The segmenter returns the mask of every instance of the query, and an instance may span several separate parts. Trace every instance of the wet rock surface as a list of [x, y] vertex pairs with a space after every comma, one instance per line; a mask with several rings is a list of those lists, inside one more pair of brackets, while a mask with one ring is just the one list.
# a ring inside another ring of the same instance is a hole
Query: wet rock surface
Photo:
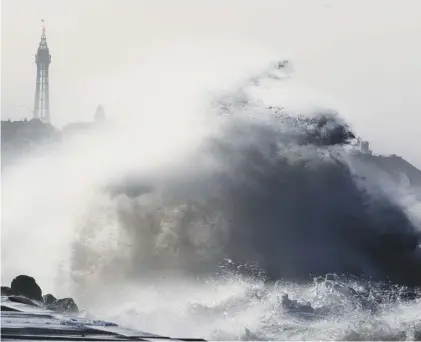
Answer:
[[45, 305], [50, 305], [54, 303], [54, 302], [58, 299], [51, 294], [48, 294], [43, 296], [43, 301]]
[[9, 296], [16, 295], [16, 293], [14, 293], [10, 287], [5, 286], [1, 286], [1, 296]]
[[62, 298], [64, 299], [59, 299], [54, 301], [53, 303], [46, 305], [47, 308], [54, 311], [62, 313], [75, 313], [79, 312], [79, 310], [76, 304], [72, 298]]
[[[79, 312], [78, 306], [72, 298], [66, 298], [58, 299], [51, 294], [42, 295], [41, 287], [37, 284], [34, 278], [26, 275], [19, 275], [11, 282], [11, 287], [3, 286], [1, 288], [1, 296], [9, 296], [9, 299], [14, 300], [26, 300], [29, 304], [36, 305], [61, 313], [75, 313]], [[36, 303], [31, 301], [37, 301]]]
[[29, 276], [25, 275], [20, 275], [14, 279], [11, 284], [11, 290], [15, 293], [24, 297], [42, 302], [43, 300], [42, 295], [42, 291], [38, 284], [36, 283], [35, 279]]

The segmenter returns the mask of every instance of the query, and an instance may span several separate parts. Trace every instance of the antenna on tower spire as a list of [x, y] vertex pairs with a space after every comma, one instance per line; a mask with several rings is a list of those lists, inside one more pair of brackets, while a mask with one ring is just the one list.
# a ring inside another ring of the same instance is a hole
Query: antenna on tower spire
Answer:
[[45, 20], [43, 19], [41, 19], [42, 27], [42, 34], [41, 39], [46, 39], [46, 35], [45, 24]]

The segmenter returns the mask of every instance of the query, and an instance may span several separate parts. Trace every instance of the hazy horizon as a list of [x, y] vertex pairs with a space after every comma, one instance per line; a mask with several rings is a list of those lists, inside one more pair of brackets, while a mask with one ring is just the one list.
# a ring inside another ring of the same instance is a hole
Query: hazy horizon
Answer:
[[[418, 1], [262, 1], [198, 2], [185, 0], [176, 2], [164, 1], [106, 0], [68, 1], [38, 0], [2, 0], [2, 119], [20, 119], [31, 116], [34, 97], [36, 69], [34, 57], [41, 35], [41, 18], [45, 19], [48, 43], [52, 57], [50, 77], [51, 119], [54, 126], [61, 127], [70, 122], [91, 121], [98, 103], [104, 105], [107, 116], [119, 120], [124, 120], [126, 116], [142, 116], [145, 121], [153, 112], [144, 113], [143, 100], [159, 104], [173, 99], [151, 99], [147, 88], [174, 87], [193, 89], [195, 84], [204, 94], [221, 91], [225, 86], [247, 77], [258, 68], [264, 69], [271, 60], [289, 59], [293, 67], [292, 84], [288, 91], [291, 102], [299, 106], [327, 106], [336, 110], [353, 128], [357, 134], [370, 141], [375, 152], [400, 155], [421, 168], [421, 153], [415, 147], [415, 137], [420, 133], [421, 81], [421, 47], [415, 43], [421, 34], [421, 23], [419, 16], [421, 5]], [[185, 97], [193, 94], [186, 90]]]

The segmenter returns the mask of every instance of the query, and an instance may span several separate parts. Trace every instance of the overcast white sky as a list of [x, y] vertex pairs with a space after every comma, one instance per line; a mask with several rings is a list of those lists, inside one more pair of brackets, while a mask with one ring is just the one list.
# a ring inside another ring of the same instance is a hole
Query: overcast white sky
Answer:
[[[375, 151], [382, 153], [398, 153], [421, 167], [421, 150], [419, 142], [421, 131], [421, 0], [323, 0], [237, 0], [190, 0], [2, 0], [2, 51], [1, 106], [3, 119], [30, 117], [33, 105], [36, 70], [34, 58], [41, 32], [40, 18], [45, 18], [52, 63], [50, 67], [51, 107], [52, 123], [59, 127], [71, 121], [90, 121], [99, 102], [103, 104], [108, 115], [117, 118], [124, 112], [135, 111], [142, 98], [142, 81], [142, 71], [163, 66], [169, 80], [175, 72], [191, 67], [192, 73], [199, 73], [201, 67], [223, 83], [225, 77], [229, 79], [235, 61], [247, 66], [264, 66], [268, 59], [291, 58], [295, 71], [293, 76], [297, 84], [322, 102], [333, 105], [361, 136], [371, 141]], [[159, 85], [165, 76], [161, 76], [154, 86], [159, 95]], [[180, 51], [175, 50], [179, 41]]]

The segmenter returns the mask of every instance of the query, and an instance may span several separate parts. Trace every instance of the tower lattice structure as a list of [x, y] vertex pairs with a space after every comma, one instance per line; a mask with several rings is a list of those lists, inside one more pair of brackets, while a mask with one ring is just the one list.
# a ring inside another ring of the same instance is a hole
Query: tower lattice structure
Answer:
[[35, 62], [37, 66], [36, 88], [35, 97], [34, 109], [33, 113], [35, 119], [39, 119], [46, 123], [50, 123], [49, 89], [49, 66], [51, 62], [51, 57], [47, 43], [46, 33], [45, 30], [45, 26], [43, 26], [41, 38], [37, 52], [35, 56]]

